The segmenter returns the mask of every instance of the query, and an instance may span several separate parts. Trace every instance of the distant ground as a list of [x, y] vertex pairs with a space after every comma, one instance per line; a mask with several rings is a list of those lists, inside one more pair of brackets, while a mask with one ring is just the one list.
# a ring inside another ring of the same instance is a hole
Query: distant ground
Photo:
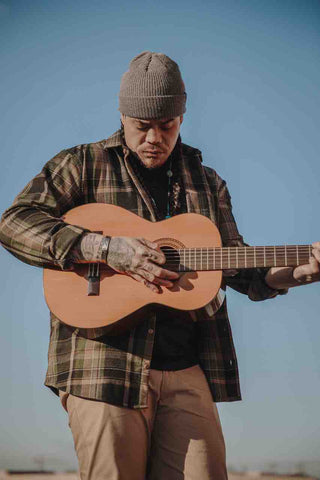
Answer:
[[80, 480], [80, 476], [76, 472], [70, 473], [56, 473], [44, 474], [38, 473], [40, 474], [30, 473], [16, 473], [0, 472], [0, 480], [4, 480], [8, 479], [13, 480]]
[[[64, 473], [52, 473], [48, 474], [36, 473], [9, 473], [4, 471], [0, 472], [0, 480], [4, 480], [8, 479], [13, 480], [80, 480], [80, 476], [76, 472]], [[271, 474], [264, 474], [260, 472], [234, 473], [228, 473], [229, 480], [316, 480], [312, 477], [292, 475], [292, 476], [279, 475]]]

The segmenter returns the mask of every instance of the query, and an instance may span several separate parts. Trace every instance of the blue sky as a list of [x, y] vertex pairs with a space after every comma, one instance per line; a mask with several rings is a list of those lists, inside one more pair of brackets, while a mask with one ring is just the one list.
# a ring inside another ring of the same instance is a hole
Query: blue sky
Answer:
[[[0, 0], [0, 57], [2, 68], [0, 97], [2, 169], [0, 195], [1, 212], [10, 205], [14, 197], [51, 157], [64, 148], [108, 137], [119, 125], [117, 101], [120, 78], [132, 57], [144, 50], [165, 52], [180, 64], [188, 95], [187, 111], [182, 128], [183, 141], [201, 149], [206, 164], [216, 169], [228, 183], [239, 228], [248, 243], [255, 245], [308, 243], [320, 239], [319, 220], [320, 137], [318, 131], [320, 116], [319, 82], [320, 78], [320, 3], [313, 0], [211, 0], [174, 2], [93, 0], [89, 1]], [[229, 465], [242, 468], [305, 463], [314, 472], [320, 449], [320, 430], [318, 409], [320, 393], [319, 322], [319, 284], [290, 291], [288, 295], [260, 303], [254, 303], [234, 292], [229, 292], [229, 310], [239, 361], [244, 402], [221, 405], [220, 413], [227, 443]], [[0, 468], [34, 468], [33, 456], [44, 455], [47, 468], [72, 468], [76, 463], [66, 417], [56, 398], [42, 386], [45, 373], [49, 329], [47, 308], [42, 297], [42, 271], [19, 262], [1, 248], [0, 257], [2, 275], [0, 316], [2, 324], [1, 365], [2, 381], [1, 418], [2, 422]]]

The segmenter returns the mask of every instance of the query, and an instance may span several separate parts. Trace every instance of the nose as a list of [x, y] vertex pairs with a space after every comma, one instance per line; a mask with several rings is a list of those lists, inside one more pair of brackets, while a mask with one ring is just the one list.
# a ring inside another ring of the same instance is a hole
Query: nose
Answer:
[[155, 144], [160, 144], [162, 140], [161, 135], [161, 130], [156, 127], [152, 127], [147, 131], [146, 140], [148, 143]]

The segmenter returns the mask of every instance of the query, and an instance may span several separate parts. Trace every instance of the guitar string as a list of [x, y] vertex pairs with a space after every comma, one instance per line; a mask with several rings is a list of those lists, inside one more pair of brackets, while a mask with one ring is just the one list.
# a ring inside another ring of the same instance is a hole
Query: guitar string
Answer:
[[309, 247], [299, 248], [298, 253], [296, 249], [284, 252], [274, 252], [274, 250], [266, 251], [256, 251], [241, 249], [241, 247], [238, 251], [218, 250], [208, 250], [204, 249], [199, 251], [199, 250], [188, 249], [182, 250], [181, 249], [175, 252], [163, 250], [165, 254], [166, 258], [180, 258], [183, 256], [192, 256], [192, 258], [205, 256], [205, 258], [212, 258], [227, 257], [231, 256], [242, 255], [248, 257], [272, 257], [276, 256], [277, 258], [286, 257], [297, 257], [297, 252], [299, 256], [301, 255], [309, 255], [310, 251]]
[[[237, 254], [250, 255], [254, 256], [259, 255], [263, 256], [265, 254], [271, 256], [275, 256], [274, 255], [278, 256], [295, 255], [297, 254], [296, 249], [295, 251], [279, 252], [274, 253], [274, 251], [265, 252], [241, 251], [242, 250], [230, 252], [226, 251], [206, 251], [206, 249], [203, 251], [193, 251], [189, 249], [178, 251], [179, 252], [164, 251], [165, 255], [170, 257], [186, 255], [195, 255], [199, 256], [203, 255], [207, 256], [208, 255], [214, 256], [223, 255], [227, 256], [229, 253], [233, 255]], [[309, 253], [309, 249], [299, 249], [299, 253]]]
[[276, 247], [276, 249], [283, 248], [288, 248], [296, 250], [296, 248], [301, 249], [306, 249], [311, 247], [308, 245], [302, 245], [300, 246], [290, 246], [284, 247], [280, 246], [280, 247], [276, 246], [260, 247], [251, 247], [253, 246], [245, 247], [190, 247], [182, 249], [174, 249], [174, 250], [170, 247], [159, 247], [161, 248], [168, 251], [168, 253], [172, 252], [173, 253], [177, 252], [190, 251], [196, 251], [200, 252], [204, 250], [207, 250], [212, 252], [219, 251], [223, 251], [227, 252], [230, 249], [246, 250], [253, 251], [253, 249], [272, 249], [272, 252]]
[[[306, 245], [294, 246], [290, 246], [286, 246], [275, 247], [286, 250], [283, 252], [275, 252], [274, 247], [270, 246], [268, 247], [224, 247], [212, 248], [200, 247], [185, 249], [179, 249], [174, 252], [166, 247], [163, 248], [167, 262], [173, 265], [180, 265], [183, 257], [183, 263], [194, 263], [211, 262], [217, 263], [226, 261], [230, 264], [237, 263], [245, 261], [246, 264], [263, 262], [263, 264], [267, 263], [272, 256], [272, 264], [279, 263], [284, 260], [286, 264], [293, 262], [295, 265], [297, 258], [297, 246], [298, 248], [298, 254], [301, 261], [307, 256], [309, 257], [311, 245]], [[273, 260], [276, 254], [276, 262]], [[205, 258], [203, 259], [203, 253], [205, 253]], [[230, 257], [236, 253], [235, 257]], [[185, 252], [182, 254], [178, 253], [180, 252]], [[218, 251], [220, 255], [216, 255]], [[242, 254], [244, 258], [241, 257]], [[187, 256], [190, 258], [185, 258]]]
[[[197, 247], [193, 247], [182, 249], [172, 249], [167, 247], [161, 249], [169, 255], [170, 254], [176, 255], [185, 252], [190, 254], [191, 253], [201, 254], [205, 252], [206, 253], [216, 254], [217, 253], [235, 253], [239, 252], [248, 253], [256, 253], [261, 254], [265, 252], [271, 254], [275, 254], [296, 253], [297, 249], [296, 247], [288, 248], [284, 251], [275, 251], [274, 247], [269, 247], [269, 250], [263, 248], [263, 250], [259, 250], [253, 247], [219, 247], [215, 248]], [[298, 251], [307, 251], [311, 248], [308, 246], [302, 246], [298, 248]]]

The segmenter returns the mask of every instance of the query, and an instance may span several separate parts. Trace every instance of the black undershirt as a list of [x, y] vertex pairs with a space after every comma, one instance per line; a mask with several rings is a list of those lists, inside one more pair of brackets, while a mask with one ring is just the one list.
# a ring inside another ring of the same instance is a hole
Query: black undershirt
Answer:
[[[190, 367], [198, 363], [196, 347], [196, 335], [194, 323], [187, 312], [182, 311], [159, 305], [154, 307], [154, 311], [156, 315], [156, 327], [153, 352], [151, 364], [151, 368], [159, 370], [178, 370]], [[155, 203], [160, 219], [165, 218], [167, 213], [168, 195], [168, 180], [167, 171], [169, 168], [169, 159], [161, 168], [151, 169], [147, 169], [137, 158], [133, 158], [134, 167], [139, 176]]]

